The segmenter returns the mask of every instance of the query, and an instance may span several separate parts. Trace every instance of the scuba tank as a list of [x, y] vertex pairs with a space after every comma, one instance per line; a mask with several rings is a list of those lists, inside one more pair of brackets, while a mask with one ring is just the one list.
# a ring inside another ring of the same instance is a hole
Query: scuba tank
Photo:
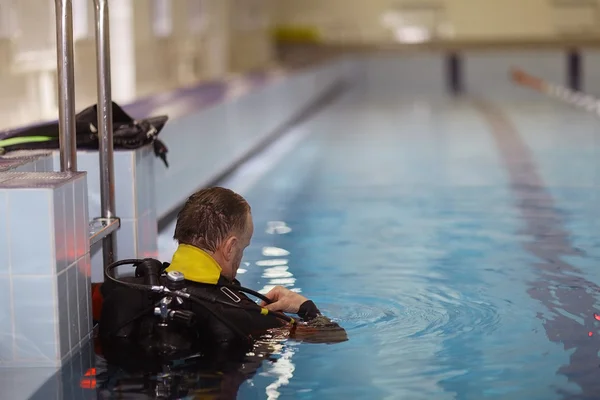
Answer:
[[[109, 278], [109, 291], [119, 291], [118, 296], [126, 303], [116, 304], [111, 304], [110, 308], [102, 310], [99, 323], [99, 333], [100, 337], [114, 344], [120, 341], [129, 342], [131, 346], [139, 346], [138, 351], [146, 357], [168, 358], [177, 357], [179, 353], [192, 351], [198, 336], [196, 330], [197, 317], [189, 308], [190, 303], [177, 294], [183, 287], [184, 279], [183, 275], [176, 272], [164, 273], [165, 266], [160, 261], [149, 258], [141, 260], [136, 260], [134, 277], [126, 277], [119, 280], [122, 285], [114, 286]], [[162, 287], [165, 291], [157, 292], [139, 290], [140, 285], [149, 288]]]

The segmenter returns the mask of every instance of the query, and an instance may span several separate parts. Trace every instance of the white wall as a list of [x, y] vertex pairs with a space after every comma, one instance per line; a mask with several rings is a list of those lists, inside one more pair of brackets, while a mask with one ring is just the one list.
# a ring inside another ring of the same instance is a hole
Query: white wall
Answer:
[[[391, 42], [395, 40], [394, 31], [383, 24], [383, 17], [389, 11], [400, 10], [406, 23], [420, 23], [438, 28], [440, 36], [458, 39], [541, 38], [553, 37], [560, 29], [593, 29], [598, 33], [598, 26], [593, 9], [586, 7], [563, 9], [556, 9], [549, 0], [417, 0], [410, 1], [389, 0], [279, 0], [276, 5], [281, 25], [311, 27], [318, 31], [325, 41], [377, 42]], [[400, 6], [407, 3], [420, 5], [420, 11], [410, 11]], [[440, 7], [437, 13], [434, 6]]]
[[[141, 97], [208, 79], [223, 77], [228, 74], [271, 65], [273, 57], [270, 36], [269, 0], [109, 0], [111, 29], [112, 93], [115, 101], [125, 103]], [[54, 0], [0, 0], [0, 22], [9, 20], [12, 24], [0, 26], [0, 94], [0, 130], [39, 121], [57, 118], [55, 20]], [[96, 67], [93, 0], [73, 0], [74, 22], [77, 37], [75, 42], [76, 108], [80, 110], [96, 102]], [[255, 20], [266, 21], [261, 24], [246, 23], [239, 25], [240, 15], [248, 12], [248, 5], [253, 5]], [[156, 29], [156, 22], [162, 22], [155, 11], [162, 15], [167, 13], [166, 34], [160, 35]], [[161, 1], [165, 8], [154, 8]]]
[[[319, 31], [326, 40], [348, 42], [393, 42], [396, 38], [388, 20], [386, 25], [383, 16], [404, 2], [399, 0], [115, 0], [111, 1], [113, 97], [118, 102], [125, 103], [134, 99], [204, 80], [223, 77], [233, 73], [270, 66], [275, 63], [270, 31], [274, 25], [305, 26]], [[0, 0], [0, 45], [0, 126], [0, 130], [56, 117], [56, 59], [54, 25], [54, 0]], [[580, 27], [596, 26], [589, 9], [562, 10], [557, 15], [547, 0], [436, 0], [439, 8], [436, 14], [424, 5], [419, 12], [405, 12], [402, 17], [413, 23], [439, 28], [439, 34], [457, 39], [548, 38], [557, 33], [558, 21]], [[75, 44], [76, 106], [78, 111], [96, 102], [95, 52], [93, 5], [92, 0], [73, 0], [78, 37]], [[167, 8], [158, 12], [167, 15], [166, 34], [158, 35], [156, 31], [155, 4], [159, 1]], [[192, 29], [190, 22], [195, 9], [200, 10], [198, 29]], [[413, 0], [413, 4], [430, 5], [434, 0]], [[586, 64], [589, 73], [594, 74], [593, 65]], [[594, 86], [595, 81], [591, 79], [587, 83]], [[596, 60], [592, 57], [585, 62]]]

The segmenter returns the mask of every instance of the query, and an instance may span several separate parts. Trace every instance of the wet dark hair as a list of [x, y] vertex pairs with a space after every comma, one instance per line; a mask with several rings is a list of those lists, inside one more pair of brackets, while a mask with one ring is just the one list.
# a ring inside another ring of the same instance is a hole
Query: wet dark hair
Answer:
[[180, 244], [188, 244], [213, 253], [230, 234], [245, 232], [248, 214], [251, 210], [249, 205], [243, 197], [229, 189], [218, 187], [199, 190], [188, 198], [185, 204], [178, 214], [174, 237]]

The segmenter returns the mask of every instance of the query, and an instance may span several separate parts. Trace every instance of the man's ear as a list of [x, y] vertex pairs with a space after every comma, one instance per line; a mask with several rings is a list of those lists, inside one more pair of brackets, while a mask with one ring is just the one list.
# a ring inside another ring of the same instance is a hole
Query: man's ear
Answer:
[[239, 239], [235, 236], [231, 236], [224, 242], [223, 247], [223, 255], [227, 261], [228, 261], [232, 260], [235, 255], [235, 250], [238, 240]]

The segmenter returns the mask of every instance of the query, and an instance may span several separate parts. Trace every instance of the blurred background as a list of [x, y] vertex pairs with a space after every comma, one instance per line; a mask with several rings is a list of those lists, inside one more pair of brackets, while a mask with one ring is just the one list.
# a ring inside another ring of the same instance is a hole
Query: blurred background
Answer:
[[[343, 48], [363, 49], [375, 46], [412, 45], [423, 43], [478, 43], [482, 46], [511, 42], [533, 45], [574, 37], [587, 38], [598, 36], [598, 1], [546, 0], [409, 0], [118, 0], [110, 3], [113, 98], [117, 103], [127, 103], [143, 97], [201, 81], [219, 79], [247, 71], [308, 62]], [[57, 115], [55, 28], [55, 6], [53, 0], [0, 0], [0, 125], [2, 129], [42, 120], [55, 119]], [[77, 111], [96, 102], [93, 1], [73, 0], [76, 71], [76, 101]]]

